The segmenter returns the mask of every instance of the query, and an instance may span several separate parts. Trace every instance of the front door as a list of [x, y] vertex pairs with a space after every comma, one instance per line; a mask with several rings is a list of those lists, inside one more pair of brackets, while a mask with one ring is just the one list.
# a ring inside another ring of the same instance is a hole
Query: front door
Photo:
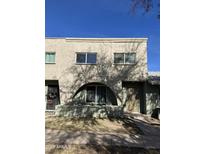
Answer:
[[126, 96], [127, 94], [126, 99], [126, 110], [130, 112], [140, 112], [140, 98], [139, 89], [137, 88], [131, 87], [127, 87], [126, 90]]
[[55, 107], [58, 103], [59, 105], [59, 99], [58, 86], [49, 86], [48, 84], [47, 88], [46, 97], [46, 110], [55, 110]]
[[128, 112], [142, 112], [143, 110], [142, 111], [143, 105], [143, 87], [141, 83], [137, 82], [131, 82], [127, 81], [129, 82], [124, 82], [122, 83], [124, 91], [124, 106], [125, 106], [124, 110]]

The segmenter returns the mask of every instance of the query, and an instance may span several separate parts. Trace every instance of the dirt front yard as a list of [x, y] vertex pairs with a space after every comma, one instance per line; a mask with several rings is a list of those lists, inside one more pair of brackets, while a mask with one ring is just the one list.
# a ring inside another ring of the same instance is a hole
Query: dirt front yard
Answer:
[[77, 118], [79, 119], [74, 118], [72, 119], [64, 117], [47, 117], [46, 120], [46, 129], [55, 129], [60, 130], [79, 131], [85, 131], [104, 132], [123, 133], [130, 133], [132, 132], [137, 134], [141, 134], [142, 132], [138, 127], [134, 127], [130, 126], [123, 121], [124, 120], [116, 119], [112, 120], [106, 119], [100, 119], [82, 118]]
[[89, 153], [119, 153], [154, 154], [159, 154], [159, 134], [160, 130], [159, 121], [155, 119], [151, 119], [146, 117], [140, 116], [130, 116], [130, 115], [123, 118], [117, 119], [109, 119], [81, 118], [73, 118], [50, 116], [46, 116], [46, 154], [58, 154], [77, 153], [81, 153], [85, 154]]

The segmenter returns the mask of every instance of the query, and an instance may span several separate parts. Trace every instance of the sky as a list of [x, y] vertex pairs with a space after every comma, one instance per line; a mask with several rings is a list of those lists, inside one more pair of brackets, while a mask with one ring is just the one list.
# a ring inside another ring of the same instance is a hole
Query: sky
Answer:
[[137, 37], [141, 38], [144, 37], [148, 38], [148, 47], [147, 51], [148, 59], [148, 71], [160, 71], [160, 21], [157, 17], [159, 8], [158, 10], [157, 4], [158, 0], [154, 0], [153, 7], [152, 11], [146, 13], [141, 9], [139, 7], [135, 13], [131, 13], [131, 0], [45, 0], [45, 37], [83, 37], [87, 38], [91, 37], [116, 38], [125, 38], [127, 37], [132, 38]]

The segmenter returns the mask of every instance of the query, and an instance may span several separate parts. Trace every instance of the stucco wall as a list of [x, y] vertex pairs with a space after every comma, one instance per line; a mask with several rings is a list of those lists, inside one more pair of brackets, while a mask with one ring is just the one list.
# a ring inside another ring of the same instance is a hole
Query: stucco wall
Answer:
[[[71, 101], [74, 94], [80, 87], [87, 83], [92, 82], [98, 82], [103, 83], [110, 87], [113, 91], [117, 97], [118, 105], [122, 105], [122, 85], [121, 81], [133, 81], [144, 80], [147, 76], [147, 39], [76, 39], [54, 38], [47, 38], [45, 44], [45, 51], [49, 52], [50, 51], [56, 52], [56, 64], [45, 64], [45, 71], [46, 69], [45, 76], [46, 80], [59, 80], [60, 98], [61, 104]], [[119, 65], [113, 64], [113, 54], [116, 52], [136, 52], [136, 57], [137, 63], [134, 65]], [[76, 52], [97, 52], [97, 65], [83, 65], [75, 64], [75, 60]]]

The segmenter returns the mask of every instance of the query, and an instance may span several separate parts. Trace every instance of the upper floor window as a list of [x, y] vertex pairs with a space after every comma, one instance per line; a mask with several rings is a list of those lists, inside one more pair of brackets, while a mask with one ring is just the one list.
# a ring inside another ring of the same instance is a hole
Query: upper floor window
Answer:
[[114, 63], [117, 64], [132, 64], [136, 63], [136, 53], [114, 53]]
[[76, 53], [76, 63], [79, 64], [96, 64], [96, 55], [98, 54], [94, 53]]
[[55, 52], [46, 52], [45, 57], [45, 63], [55, 63]]

